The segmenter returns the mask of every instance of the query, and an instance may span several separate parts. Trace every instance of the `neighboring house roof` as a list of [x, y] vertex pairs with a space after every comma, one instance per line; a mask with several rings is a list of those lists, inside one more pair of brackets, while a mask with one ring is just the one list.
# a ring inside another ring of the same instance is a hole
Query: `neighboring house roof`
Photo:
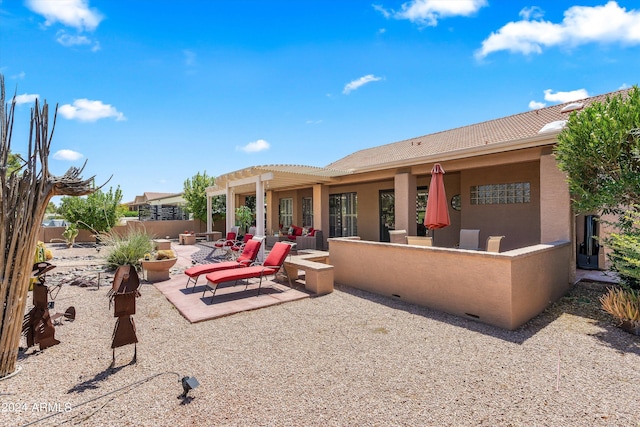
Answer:
[[459, 158], [499, 151], [508, 151], [521, 148], [525, 145], [534, 146], [555, 143], [555, 136], [562, 130], [562, 126], [551, 126], [548, 132], [539, 132], [547, 125], [567, 120], [570, 112], [580, 108], [579, 103], [583, 107], [597, 101], [604, 102], [606, 98], [619, 93], [627, 93], [628, 89], [587, 98], [583, 100], [566, 103], [457, 128], [358, 151], [329, 164], [327, 168], [347, 170], [357, 172], [383, 168], [388, 165], [395, 166], [399, 163], [426, 163], [430, 161], [442, 161], [453, 158]]
[[[150, 192], [146, 192], [141, 195], [136, 196], [133, 202], [124, 203], [131, 206], [147, 204], [150, 200], [154, 200], [171, 197], [176, 195], [176, 193], [172, 193]], [[183, 193], [177, 193], [177, 195], [181, 195]]]

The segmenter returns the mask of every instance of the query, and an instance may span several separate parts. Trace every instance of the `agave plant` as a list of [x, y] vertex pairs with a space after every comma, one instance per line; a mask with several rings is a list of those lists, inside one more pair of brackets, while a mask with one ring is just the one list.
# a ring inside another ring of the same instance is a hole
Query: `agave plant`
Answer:
[[119, 266], [128, 264], [140, 269], [140, 261], [146, 254], [151, 252], [153, 248], [152, 237], [145, 230], [135, 229], [122, 236], [112, 230], [108, 232], [100, 234], [101, 241], [109, 248], [109, 253], [107, 257], [107, 264], [110, 268], [117, 269]]
[[603, 309], [614, 317], [620, 322], [620, 326], [624, 326], [625, 329], [638, 330], [640, 327], [640, 292], [634, 290], [629, 288], [610, 288], [607, 293], [600, 297], [600, 301]]

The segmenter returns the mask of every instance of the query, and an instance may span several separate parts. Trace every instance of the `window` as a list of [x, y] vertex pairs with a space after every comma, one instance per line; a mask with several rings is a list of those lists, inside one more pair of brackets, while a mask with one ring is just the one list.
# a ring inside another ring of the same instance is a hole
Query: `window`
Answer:
[[329, 205], [330, 203], [329, 215], [330, 237], [336, 237], [357, 236], [357, 192], [350, 193], [334, 194], [329, 196]]
[[302, 227], [313, 227], [313, 199], [310, 197], [302, 198]]
[[279, 222], [282, 226], [282, 228], [286, 228], [290, 227], [293, 223], [293, 198], [285, 198], [280, 200], [279, 209]]
[[471, 186], [470, 201], [471, 205], [500, 204], [530, 203], [530, 182], [521, 182], [519, 183], [494, 184]]

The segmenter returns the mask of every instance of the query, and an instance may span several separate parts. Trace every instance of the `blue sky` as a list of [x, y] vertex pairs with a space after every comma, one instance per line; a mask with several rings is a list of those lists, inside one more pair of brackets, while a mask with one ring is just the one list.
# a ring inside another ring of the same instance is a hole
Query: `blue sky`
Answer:
[[114, 176], [107, 186], [121, 186], [124, 203], [145, 192], [182, 192], [184, 180], [202, 171], [214, 176], [254, 165], [283, 164], [326, 165], [354, 151], [612, 91], [640, 83], [640, 5], [633, 0], [572, 2], [568, 1], [414, 0], [285, 1], [145, 0], [0, 0], [0, 72], [4, 75], [8, 97], [18, 94], [12, 150], [23, 153], [27, 150], [29, 114], [36, 97], [60, 109], [51, 149], [50, 170], [58, 175], [87, 161], [84, 177], [95, 175], [98, 184]]

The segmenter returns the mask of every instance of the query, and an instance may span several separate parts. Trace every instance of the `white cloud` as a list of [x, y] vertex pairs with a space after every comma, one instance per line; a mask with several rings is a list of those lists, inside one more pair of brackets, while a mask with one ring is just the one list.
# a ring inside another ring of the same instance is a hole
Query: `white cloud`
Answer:
[[45, 25], [49, 26], [57, 22], [67, 26], [75, 28], [80, 31], [88, 30], [91, 31], [95, 30], [103, 18], [102, 14], [95, 8], [89, 8], [89, 0], [26, 0], [27, 7], [36, 13], [41, 15], [46, 18]]
[[454, 1], [436, 0], [412, 0], [403, 4], [400, 11], [393, 11], [393, 13], [378, 5], [373, 6], [376, 10], [380, 12], [387, 18], [391, 16], [397, 19], [406, 19], [412, 22], [428, 26], [436, 26], [439, 19], [457, 16], [471, 16], [481, 8], [487, 5], [487, 0], [458, 0]]
[[347, 84], [345, 86], [343, 90], [343, 94], [349, 94], [350, 92], [355, 90], [368, 83], [382, 80], [382, 77], [377, 77], [372, 74], [369, 74], [358, 79], [354, 80]]
[[87, 37], [83, 35], [70, 35], [64, 31], [58, 32], [56, 41], [62, 45], [66, 47], [81, 45], [89, 45], [93, 42]]
[[185, 65], [190, 66], [195, 66], [196, 64], [196, 60], [197, 56], [195, 52], [191, 50], [185, 49], [183, 52], [185, 63]]
[[15, 74], [10, 77], [13, 79], [17, 79], [21, 80], [25, 78], [26, 74], [23, 70], [21, 73]]
[[529, 102], [529, 108], [533, 110], [538, 109], [544, 108], [546, 105], [546, 103], [539, 102], [534, 100], [533, 100]]
[[58, 112], [65, 118], [70, 120], [75, 119], [82, 121], [91, 122], [104, 118], [115, 117], [117, 121], [121, 121], [126, 120], [126, 117], [114, 107], [108, 104], [103, 104], [102, 101], [96, 101], [85, 99], [78, 99], [74, 101], [73, 105], [66, 104], [59, 107]]
[[581, 89], [565, 92], [559, 92], [553, 93], [552, 89], [544, 90], [544, 100], [551, 102], [564, 103], [584, 99], [589, 97], [588, 93], [585, 89]]
[[482, 42], [482, 46], [476, 53], [476, 58], [481, 59], [494, 52], [505, 50], [514, 53], [521, 53], [527, 55], [534, 53], [542, 53], [543, 48], [558, 46], [566, 46], [571, 47], [591, 43], [616, 43], [631, 45], [640, 44], [640, 11], [621, 8], [616, 1], [610, 1], [602, 6], [573, 6], [565, 11], [563, 20], [560, 24], [542, 20], [542, 12], [538, 9], [524, 9], [519, 13], [523, 20], [516, 22], [509, 22]]
[[323, 120], [307, 120], [306, 119], [305, 124], [319, 124], [323, 122]]
[[66, 149], [62, 149], [53, 154], [53, 158], [57, 160], [74, 161], [84, 157], [81, 153], [76, 152], [72, 150]]
[[30, 103], [34, 103], [36, 99], [40, 98], [39, 97], [39, 94], [25, 94], [27, 93], [20, 95], [16, 95], [14, 99], [15, 104], [18, 105]]
[[236, 148], [240, 150], [249, 153], [259, 152], [267, 150], [270, 148], [270, 145], [266, 140], [260, 139], [253, 142], [251, 142], [242, 147], [238, 147]]
[[392, 13], [381, 5], [377, 4], [373, 4], [372, 7], [377, 11], [381, 13], [387, 19], [391, 17]]
[[519, 13], [519, 16], [523, 18], [524, 20], [537, 19], [541, 19], [544, 15], [544, 11], [540, 8], [536, 6], [532, 6], [534, 7], [526, 7], [522, 9]]

